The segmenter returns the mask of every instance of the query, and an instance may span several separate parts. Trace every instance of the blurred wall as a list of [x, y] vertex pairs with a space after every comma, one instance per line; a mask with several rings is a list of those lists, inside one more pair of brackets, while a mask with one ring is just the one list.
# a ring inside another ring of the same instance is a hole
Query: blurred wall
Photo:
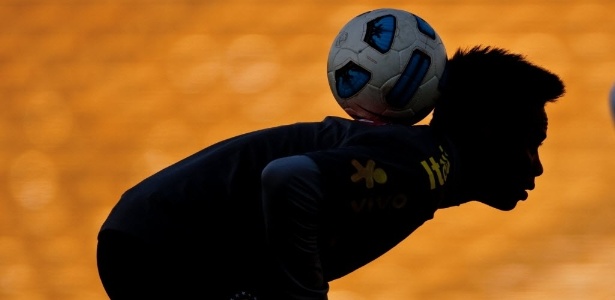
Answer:
[[325, 73], [328, 48], [341, 26], [359, 13], [378, 7], [396, 7], [420, 14], [441, 34], [450, 55], [456, 50], [480, 44], [499, 46], [527, 55], [530, 60], [559, 74], [567, 85], [568, 94], [557, 103], [548, 105], [550, 119], [549, 137], [540, 152], [546, 169], [530, 199], [511, 212], [501, 212], [475, 204], [444, 210], [395, 249], [364, 268], [331, 284], [330, 300], [403, 299], [615, 299], [615, 207], [612, 186], [615, 181], [615, 128], [607, 107], [607, 95], [615, 79], [615, 2], [610, 0], [410, 1], [325, 1], [227, 0], [223, 1], [147, 0], [3, 0], [0, 4], [0, 240], [0, 299], [106, 299], [95, 266], [96, 231], [123, 191], [163, 167], [221, 139], [255, 129], [300, 121], [320, 120], [327, 115], [345, 116], [330, 95]]

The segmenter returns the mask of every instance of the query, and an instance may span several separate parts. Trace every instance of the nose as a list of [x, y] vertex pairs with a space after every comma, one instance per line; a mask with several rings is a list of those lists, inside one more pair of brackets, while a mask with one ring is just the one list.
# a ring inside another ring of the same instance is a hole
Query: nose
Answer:
[[543, 174], [544, 170], [538, 152], [536, 152], [532, 157], [532, 169], [535, 177], [537, 177]]

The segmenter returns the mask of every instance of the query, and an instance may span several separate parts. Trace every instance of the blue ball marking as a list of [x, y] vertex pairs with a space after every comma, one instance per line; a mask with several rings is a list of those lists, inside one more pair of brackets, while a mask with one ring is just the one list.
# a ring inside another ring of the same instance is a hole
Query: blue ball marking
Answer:
[[417, 16], [415, 16], [417, 23], [417, 27], [421, 33], [425, 34], [427, 36], [433, 40], [437, 39], [436, 38], [436, 33], [434, 29], [424, 20], [421, 18]]
[[355, 63], [351, 61], [345, 65], [341, 68], [335, 71], [335, 75], [336, 89], [339, 97], [346, 99], [356, 94], [370, 81], [371, 77], [371, 73], [365, 69]]
[[408, 64], [403, 71], [400, 77], [393, 87], [385, 97], [386, 102], [392, 107], [397, 108], [402, 108], [406, 106], [412, 98], [418, 89], [428, 70], [431, 64], [431, 58], [423, 52], [419, 50], [414, 50]]
[[395, 36], [396, 24], [396, 18], [392, 15], [386, 15], [377, 18], [367, 23], [366, 32], [364, 37], [364, 41], [379, 52], [384, 54], [390, 50]]

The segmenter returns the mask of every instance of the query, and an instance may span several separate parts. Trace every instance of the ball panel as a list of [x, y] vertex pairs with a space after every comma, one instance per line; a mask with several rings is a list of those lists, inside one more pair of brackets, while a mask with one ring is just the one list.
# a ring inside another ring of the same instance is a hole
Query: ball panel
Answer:
[[415, 19], [417, 23], [417, 29], [426, 36], [430, 38], [432, 40], [436, 40], [436, 33], [435, 31], [426, 21], [419, 17], [415, 15]]
[[371, 79], [371, 72], [363, 68], [352, 61], [349, 61], [348, 63], [334, 72], [334, 78], [336, 83], [335, 88], [338, 96], [343, 99], [351, 97], [355, 95], [362, 90], [365, 86]]
[[384, 15], [368, 22], [367, 21], [366, 31], [363, 39], [366, 43], [379, 52], [384, 54], [390, 50], [393, 43], [397, 26], [396, 19], [393, 15]]
[[345, 48], [338, 48], [335, 56], [331, 57], [328, 62], [328, 72], [331, 72], [343, 67], [345, 65], [350, 61], [359, 62], [358, 56], [356, 52], [352, 50]]
[[358, 54], [357, 58], [360, 65], [362, 65], [365, 69], [370, 70], [373, 76], [370, 84], [381, 87], [392, 77], [399, 75], [401, 68], [401, 62], [397, 51], [390, 50], [388, 53], [384, 54], [379, 53], [376, 49], [368, 48]]
[[417, 49], [413, 53], [407, 65], [399, 78], [391, 90], [385, 95], [386, 103], [394, 108], [401, 109], [407, 107], [410, 103], [414, 95], [419, 88], [429, 69], [431, 64], [431, 59], [427, 54], [422, 51]]
[[[350, 116], [354, 118], [358, 118], [373, 119], [373, 117], [377, 115], [381, 115], [386, 109], [382, 102], [373, 100], [381, 96], [380, 89], [377, 87], [368, 84], [364, 88], [359, 95], [356, 96], [339, 102], [342, 107], [346, 109], [346, 111]], [[349, 114], [348, 110], [353, 111]]]

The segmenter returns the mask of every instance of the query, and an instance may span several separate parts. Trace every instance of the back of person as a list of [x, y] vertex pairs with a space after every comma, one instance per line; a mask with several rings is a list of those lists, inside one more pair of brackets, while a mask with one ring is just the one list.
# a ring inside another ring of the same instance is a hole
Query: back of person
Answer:
[[[408, 177], [399, 173], [421, 171], [425, 180], [417, 187], [430, 192], [428, 176], [420, 162], [440, 152], [427, 126], [380, 125], [328, 116], [323, 122], [300, 123], [251, 132], [212, 145], [158, 172], [127, 191], [113, 209], [101, 230], [119, 232], [136, 237], [157, 250], [155, 254], [160, 262], [169, 257], [174, 259], [169, 265], [183, 265], [181, 269], [168, 272], [202, 274], [200, 286], [221, 287], [231, 282], [235, 285], [258, 289], [268, 285], [268, 256], [262, 210], [260, 177], [264, 166], [277, 158], [299, 154], [308, 154], [321, 166], [326, 197], [330, 212], [326, 217], [325, 225], [335, 229], [326, 231], [322, 239], [323, 264], [329, 280], [343, 276], [379, 256], [399, 242], [424, 221], [431, 218], [438, 202], [434, 200], [424, 212], [410, 210], [421, 206], [418, 202], [413, 206], [409, 195], [417, 192], [406, 188], [414, 185], [399, 180]], [[366, 186], [366, 181], [374, 178], [351, 179], [369, 160], [377, 162], [377, 168], [387, 172], [388, 184], [377, 183], [373, 186]], [[408, 227], [390, 223], [393, 214], [401, 213], [423, 214], [418, 223]], [[390, 234], [381, 234], [387, 227]], [[372, 243], [377, 238], [384, 243]], [[414, 200], [423, 198], [415, 195]]]

